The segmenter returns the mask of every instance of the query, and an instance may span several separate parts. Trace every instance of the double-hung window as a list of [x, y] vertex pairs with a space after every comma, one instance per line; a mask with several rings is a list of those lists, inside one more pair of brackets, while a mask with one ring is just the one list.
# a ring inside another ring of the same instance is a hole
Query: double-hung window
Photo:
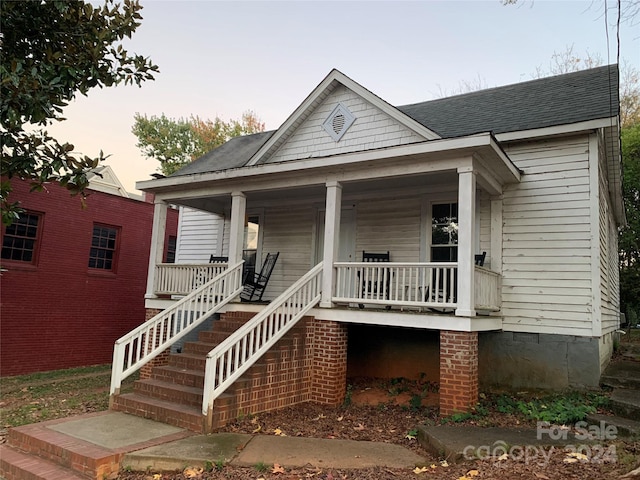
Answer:
[[29, 212], [24, 212], [10, 225], [6, 227], [3, 238], [1, 254], [2, 260], [19, 262], [34, 265], [37, 263], [38, 251], [42, 227], [42, 221], [43, 215], [39, 213]]
[[90, 269], [96, 269], [106, 271], [115, 272], [117, 259], [119, 235], [119, 228], [100, 224], [95, 224], [93, 228], [92, 241], [91, 245], [88, 265]]

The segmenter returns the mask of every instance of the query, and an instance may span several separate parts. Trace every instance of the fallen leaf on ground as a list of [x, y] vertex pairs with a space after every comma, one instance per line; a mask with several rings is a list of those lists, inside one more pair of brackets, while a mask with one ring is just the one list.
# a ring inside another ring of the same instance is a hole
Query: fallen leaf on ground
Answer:
[[413, 440], [417, 437], [413, 434], [410, 433], [406, 435], [405, 438], [409, 440]]
[[353, 430], [360, 431], [365, 430], [366, 427], [361, 423], [357, 423], [359, 424], [352, 428], [355, 429]]
[[544, 480], [550, 480], [550, 477], [549, 477], [545, 475], [540, 473], [534, 472], [535, 477]]
[[497, 456], [497, 460], [501, 461], [508, 460], [509, 457], [507, 453], [504, 453], [498, 457]]
[[444, 460], [440, 462], [440, 465], [443, 467], [448, 467], [449, 465], [446, 460]]
[[321, 413], [322, 414], [320, 414], [316, 417], [311, 420], [313, 421], [318, 421], [318, 420], [326, 418], [326, 416], [325, 415]]
[[412, 471], [416, 474], [419, 474], [424, 473], [428, 471], [428, 468], [426, 467], [417, 467]]
[[273, 430], [273, 433], [278, 436], [286, 436], [286, 435], [281, 429], [277, 428]]
[[187, 478], [194, 478], [199, 476], [203, 473], [203, 469], [199, 467], [187, 467], [183, 472], [184, 476]]
[[277, 463], [274, 463], [274, 465], [272, 471], [273, 474], [285, 473], [285, 471], [283, 467]]
[[337, 416], [337, 421], [339, 422], [343, 420], [344, 416], [339, 416], [338, 418]]
[[252, 433], [256, 433], [260, 432], [262, 428], [261, 425], [258, 425], [257, 428], [255, 428], [252, 432]]

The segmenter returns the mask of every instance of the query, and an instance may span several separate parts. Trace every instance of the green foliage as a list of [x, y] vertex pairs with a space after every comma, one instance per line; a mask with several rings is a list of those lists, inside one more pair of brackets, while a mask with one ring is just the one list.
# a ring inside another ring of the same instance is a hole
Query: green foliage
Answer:
[[514, 398], [508, 395], [502, 395], [494, 400], [496, 408], [499, 412], [507, 414], [519, 414], [530, 420], [543, 421], [559, 424], [565, 424], [574, 423], [584, 419], [589, 414], [595, 412], [598, 407], [605, 407], [608, 403], [608, 398], [601, 395], [591, 394], [584, 394], [576, 392], [563, 395], [554, 395], [526, 400]]
[[627, 223], [627, 227], [621, 230], [619, 236], [620, 286], [621, 310], [631, 317], [636, 317], [640, 309], [640, 122], [630, 127], [624, 128], [621, 135], [622, 145], [623, 173], [623, 193]]
[[246, 112], [243, 116], [241, 121], [234, 120], [226, 122], [217, 117], [213, 121], [208, 119], [204, 120], [196, 116], [192, 116], [188, 119], [181, 118], [177, 119], [168, 118], [164, 115], [147, 117], [146, 115], [135, 114], [132, 132], [138, 139], [137, 145], [147, 158], [159, 160], [160, 164], [159, 170], [165, 175], [171, 175], [192, 161], [224, 143], [234, 137], [264, 131], [265, 124], [260, 122], [253, 112]]
[[[151, 80], [158, 67], [145, 57], [128, 53], [121, 44], [125, 37], [130, 38], [140, 24], [142, 8], [136, 0], [125, 0], [123, 6], [108, 0], [100, 8], [80, 0], [49, 0], [45, 1], [0, 2], [3, 36], [0, 45], [0, 112], [2, 152], [1, 175], [9, 179], [15, 177], [31, 180], [33, 190], [41, 189], [46, 182], [58, 181], [73, 194], [82, 193], [88, 184], [86, 173], [104, 159], [102, 151], [97, 159], [73, 155], [74, 145], [52, 138], [43, 127], [62, 120], [62, 110], [79, 94], [86, 95], [93, 88], [114, 86], [122, 83], [140, 85], [147, 80]], [[4, 181], [0, 189], [3, 222], [7, 223], [16, 218], [17, 202], [9, 202], [10, 184]]]

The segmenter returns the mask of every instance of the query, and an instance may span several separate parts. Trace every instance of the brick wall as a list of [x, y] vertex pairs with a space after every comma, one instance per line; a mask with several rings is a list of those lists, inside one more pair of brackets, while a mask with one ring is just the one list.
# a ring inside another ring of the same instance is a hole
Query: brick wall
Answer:
[[[28, 182], [12, 181], [13, 190], [9, 201], [20, 201], [23, 208], [43, 214], [40, 248], [36, 266], [3, 261], [1, 266], [9, 270], [2, 273], [0, 324], [0, 376], [4, 376], [90, 365], [111, 363], [114, 341], [140, 324], [145, 317], [144, 299], [151, 235], [153, 204], [99, 192], [90, 191], [83, 210], [79, 197], [71, 197], [67, 190], [55, 184], [49, 184], [44, 192], [29, 193]], [[88, 270], [88, 259], [94, 222], [120, 227], [120, 243], [115, 274]], [[169, 209], [166, 235], [177, 235], [177, 210]]]
[[[334, 405], [342, 403], [346, 391], [347, 329], [344, 324], [305, 317], [289, 332], [237, 382], [228, 391], [229, 395], [225, 395], [215, 401], [212, 416], [209, 421], [209, 430], [222, 426], [241, 415], [252, 414], [269, 411], [309, 401]], [[243, 312], [232, 312], [237, 316]]]
[[478, 402], [478, 332], [458, 332], [441, 330], [440, 335], [440, 416], [447, 416], [457, 412], [467, 412]]

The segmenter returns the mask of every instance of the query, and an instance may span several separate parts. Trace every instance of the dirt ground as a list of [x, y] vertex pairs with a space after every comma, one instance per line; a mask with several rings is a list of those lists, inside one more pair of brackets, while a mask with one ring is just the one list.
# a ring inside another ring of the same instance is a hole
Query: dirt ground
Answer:
[[[437, 411], [438, 397], [436, 385], [402, 380], [351, 379], [345, 404], [337, 407], [308, 404], [241, 418], [226, 427], [225, 431], [273, 435], [277, 432], [287, 435], [387, 442], [402, 445], [425, 457], [425, 464], [415, 469], [400, 469], [377, 468], [354, 470], [319, 469], [313, 467], [291, 468], [286, 465], [257, 465], [247, 468], [211, 464], [208, 472], [187, 467], [181, 472], [119, 472], [117, 480], [180, 480], [184, 479], [223, 480], [289, 480], [308, 479], [331, 480], [387, 480], [404, 479], [471, 480], [475, 479], [526, 480], [577, 479], [600, 480], [617, 479], [640, 465], [640, 441], [616, 441], [610, 445], [616, 450], [616, 457], [608, 460], [602, 456], [569, 457], [565, 451], [557, 450], [544, 459], [540, 457], [497, 459], [450, 464], [422, 449], [415, 438], [417, 426], [425, 423], [436, 425], [442, 423]], [[0, 379], [0, 414], [3, 428], [0, 432], [0, 444], [9, 426], [82, 414], [107, 409], [109, 374], [100, 370], [81, 375], [60, 376], [51, 380], [41, 379], [27, 383], [11, 379]], [[483, 405], [488, 406], [482, 416], [465, 419], [455, 423], [480, 426], [535, 426], [535, 422], [518, 415], [502, 413], [493, 407], [492, 397], [484, 397]]]

